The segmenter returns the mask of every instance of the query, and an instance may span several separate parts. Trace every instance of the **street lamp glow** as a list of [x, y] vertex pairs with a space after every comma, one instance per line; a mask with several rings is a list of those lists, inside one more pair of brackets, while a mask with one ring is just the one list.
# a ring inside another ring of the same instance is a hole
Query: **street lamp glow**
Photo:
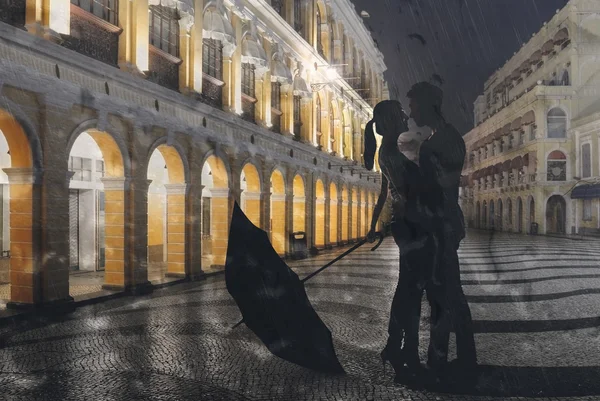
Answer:
[[326, 75], [328, 79], [333, 80], [337, 78], [337, 71], [335, 68], [329, 67], [326, 71]]

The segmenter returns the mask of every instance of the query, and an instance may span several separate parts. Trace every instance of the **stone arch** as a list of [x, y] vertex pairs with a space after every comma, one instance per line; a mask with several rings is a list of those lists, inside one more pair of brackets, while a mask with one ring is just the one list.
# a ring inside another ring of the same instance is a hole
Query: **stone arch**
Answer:
[[[71, 161], [71, 154], [82, 156], [83, 146], [86, 154], [93, 154], [91, 147], [96, 147], [103, 165], [101, 185], [96, 186], [96, 182], [92, 181], [93, 190], [80, 185], [76, 174], [69, 183], [69, 225], [77, 229], [70, 231], [70, 248], [69, 267], [85, 270], [104, 269], [104, 289], [123, 291], [130, 282], [130, 278], [125, 275], [125, 200], [127, 189], [127, 179], [131, 172], [127, 149], [121, 133], [101, 130], [96, 119], [91, 119], [79, 124], [67, 139], [66, 156]], [[80, 211], [83, 207], [96, 218], [82, 220]], [[88, 158], [90, 174], [94, 174], [98, 169], [98, 160], [96, 159], [96, 168], [92, 169], [91, 164], [95, 157]], [[82, 238], [94, 238], [90, 248]], [[72, 165], [72, 170], [78, 170]]]
[[487, 219], [488, 221], [487, 210], [487, 202], [485, 199], [482, 204], [482, 212], [481, 216], [482, 220], [481, 228], [486, 229], [488, 228]]
[[316, 209], [314, 225], [315, 223], [315, 246], [320, 249], [324, 248], [326, 243], [326, 229], [325, 206], [325, 187], [323, 181], [319, 177], [315, 184], [315, 191]]
[[185, 155], [186, 153], [183, 147], [177, 142], [165, 136], [156, 140], [150, 149], [147, 156], [148, 161], [157, 148], [165, 160], [167, 166], [169, 181], [173, 183], [180, 183], [189, 182], [189, 164]]
[[475, 215], [475, 220], [476, 228], [481, 228], [481, 205], [479, 201], [476, 202]]
[[11, 151], [11, 168], [32, 168], [39, 172], [43, 165], [43, 154], [40, 140], [36, 132], [34, 125], [22, 110], [20, 106], [5, 97], [0, 97], [0, 130], [3, 132], [10, 132], [10, 135], [4, 134], [9, 148]]
[[147, 173], [149, 181], [148, 194], [148, 256], [149, 276], [155, 277], [154, 272], [160, 272], [158, 279], [162, 278], [166, 261], [166, 276], [181, 278], [186, 276], [185, 264], [186, 254], [186, 223], [188, 171], [183, 152], [176, 144], [170, 146], [168, 138], [164, 137], [156, 141], [150, 149], [147, 159]]
[[208, 265], [212, 268], [220, 269], [224, 268], [227, 249], [228, 235], [230, 219], [230, 183], [232, 179], [226, 160], [220, 157], [217, 152], [210, 152], [204, 158], [202, 166], [202, 238], [202, 256], [205, 260], [204, 265]]
[[104, 159], [106, 176], [111, 177], [129, 177], [131, 170], [131, 162], [128, 156], [128, 149], [124, 139], [120, 134], [109, 129], [99, 128], [97, 119], [90, 119], [78, 125], [69, 136], [66, 148], [68, 156], [75, 142], [80, 136], [84, 132], [91, 136], [99, 147]]
[[261, 193], [262, 189], [261, 184], [262, 180], [259, 170], [252, 162], [248, 161], [242, 165], [240, 176], [240, 186], [242, 191], [240, 196], [241, 208], [253, 224], [259, 228], [261, 225]]
[[504, 206], [501, 198], [499, 198], [496, 203], [497, 211], [496, 216], [497, 214], [497, 223], [496, 225], [498, 230], [500, 231], [504, 230], [504, 213], [503, 206]]
[[546, 226], [545, 229], [546, 233], [566, 234], [567, 206], [565, 199], [561, 194], [554, 194], [548, 198], [546, 202], [546, 218], [545, 222]]
[[526, 220], [526, 229], [528, 233], [531, 233], [531, 227], [532, 223], [537, 223], [536, 218], [536, 209], [535, 211], [536, 205], [535, 198], [531, 195], [529, 195], [527, 201], [527, 206], [526, 204], [527, 209]]
[[493, 199], [489, 201], [489, 216], [490, 228], [493, 230], [497, 229], [496, 228], [496, 217], [495, 212], [496, 214], [495, 203]]
[[339, 213], [338, 202], [338, 188], [335, 182], [331, 182], [329, 188], [330, 202], [330, 206], [329, 243], [333, 245], [337, 245], [339, 241], [338, 240]]
[[350, 196], [348, 188], [346, 184], [343, 184], [341, 194], [342, 201], [341, 222], [342, 229], [341, 230], [341, 239], [342, 243], [347, 243], [349, 240], [349, 216], [350, 210], [349, 206]]
[[516, 209], [516, 228], [517, 232], [522, 233], [523, 231], [523, 222], [524, 224], [523, 217], [523, 211], [524, 211], [522, 198], [519, 196], [518, 198], [517, 196]]
[[514, 231], [514, 217], [513, 202], [511, 198], [507, 197], [505, 201], [506, 205], [506, 212], [507, 220], [506, 218], [507, 226], [507, 230]]
[[278, 254], [282, 256], [285, 255], [286, 249], [286, 186], [285, 175], [278, 168], [274, 168], [271, 172], [270, 179], [270, 185], [272, 193], [270, 199], [270, 216], [271, 220], [269, 225], [272, 245]]
[[[2, 217], [6, 217], [8, 221], [8, 232], [4, 234], [3, 249], [6, 244], [11, 253], [6, 272], [9, 297], [13, 303], [33, 304], [37, 298], [41, 289], [34, 282], [34, 273], [39, 267], [38, 243], [34, 234], [39, 228], [40, 221], [37, 217], [40, 205], [36, 200], [37, 169], [42, 165], [41, 153], [36, 135], [29, 125], [25, 126], [19, 121], [25, 121], [16, 117], [4, 109], [0, 109], [0, 132], [6, 141], [10, 158], [10, 165], [3, 169], [2, 179], [7, 179], [9, 203], [8, 211]], [[57, 296], [67, 298], [69, 289], [65, 289]]]
[[358, 191], [358, 187], [352, 187], [351, 194], [352, 205], [351, 210], [352, 223], [351, 226], [351, 234], [350, 232], [351, 239], [355, 240], [359, 238], [359, 220], [358, 215], [359, 217]]

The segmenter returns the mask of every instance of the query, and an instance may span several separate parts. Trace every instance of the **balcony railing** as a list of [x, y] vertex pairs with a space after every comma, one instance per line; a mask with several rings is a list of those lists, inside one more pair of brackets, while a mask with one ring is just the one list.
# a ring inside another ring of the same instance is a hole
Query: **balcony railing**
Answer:
[[242, 119], [250, 122], [255, 123], [255, 106], [257, 99], [242, 93]]
[[274, 132], [280, 133], [281, 131], [281, 125], [282, 113], [279, 109], [272, 108], [271, 115], [272, 128], [270, 129]]
[[63, 35], [64, 42], [61, 44], [65, 47], [84, 55], [115, 67], [118, 65], [118, 46], [119, 36], [122, 31], [122, 29], [89, 12], [84, 10], [76, 5], [72, 4], [70, 6], [71, 15], [70, 24], [70, 35]]
[[175, 91], [179, 91], [179, 66], [182, 62], [182, 60], [152, 45], [149, 45], [149, 63], [148, 80], [162, 86]]
[[199, 99], [202, 102], [210, 105], [221, 110], [223, 102], [222, 99], [223, 87], [225, 83], [203, 72], [202, 93]]
[[0, 0], [0, 21], [7, 23], [16, 27], [23, 28], [25, 24], [26, 8], [26, 0]]

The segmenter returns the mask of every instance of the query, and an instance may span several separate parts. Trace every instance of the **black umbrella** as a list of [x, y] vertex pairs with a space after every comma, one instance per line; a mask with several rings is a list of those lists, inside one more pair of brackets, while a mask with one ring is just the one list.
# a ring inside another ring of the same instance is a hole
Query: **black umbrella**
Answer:
[[[307, 297], [303, 283], [279, 256], [270, 243], [266, 232], [254, 226], [235, 202], [231, 223], [225, 271], [226, 285], [229, 292], [236, 302], [242, 314], [244, 323], [259, 337], [272, 353], [283, 359], [311, 369], [333, 373], [345, 373], [337, 358], [333, 346], [331, 333], [315, 312]], [[322, 270], [367, 241], [363, 241], [318, 271]]]

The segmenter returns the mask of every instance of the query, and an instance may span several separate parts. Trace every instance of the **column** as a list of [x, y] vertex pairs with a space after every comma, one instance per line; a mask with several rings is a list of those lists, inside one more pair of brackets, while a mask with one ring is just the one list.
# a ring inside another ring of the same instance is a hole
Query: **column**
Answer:
[[228, 235], [229, 231], [229, 208], [230, 188], [211, 188], [211, 222], [212, 244], [213, 268], [224, 268], [226, 259]]
[[104, 283], [103, 288], [110, 290], [123, 291], [126, 285], [124, 256], [125, 240], [125, 221], [124, 217], [125, 203], [125, 177], [119, 177], [117, 178], [102, 178], [102, 182], [104, 186], [105, 206], [105, 266]]
[[301, 100], [301, 119], [302, 123], [301, 130], [301, 138], [308, 143], [313, 144], [313, 145], [317, 144], [316, 131], [315, 110], [315, 106], [316, 102], [313, 102], [313, 98], [307, 97], [303, 97]]
[[26, 0], [26, 9], [25, 26], [28, 32], [33, 34], [55, 42], [60, 42], [62, 39], [59, 34], [70, 34], [70, 10], [71, 4], [69, 0]]
[[180, 30], [180, 35], [179, 39], [180, 47], [180, 58], [183, 60], [179, 67], [179, 85], [181, 93], [189, 93], [193, 87], [192, 70], [192, 65], [194, 61], [191, 56], [192, 55], [191, 42], [191, 36], [188, 30], [189, 21], [188, 18], [182, 18], [179, 20]]
[[[65, 302], [69, 303], [73, 301], [69, 293], [69, 261], [70, 251], [69, 236], [70, 232], [69, 221], [69, 182], [74, 173], [68, 171], [67, 158], [58, 154], [49, 156], [45, 164], [52, 167], [43, 170], [41, 185], [42, 198], [40, 203], [41, 215], [40, 229], [41, 233], [40, 270], [42, 274], [42, 293], [41, 300], [44, 304], [49, 303]], [[13, 195], [11, 184], [11, 201]], [[11, 266], [15, 256], [12, 255]], [[9, 182], [11, 182], [11, 177], [9, 173]], [[13, 216], [11, 210], [11, 223]]]
[[260, 200], [261, 220], [260, 227], [265, 231], [266, 231], [270, 238], [272, 238], [270, 223], [271, 215], [270, 205], [271, 201], [271, 194], [270, 188], [260, 193]]
[[[259, 85], [256, 85], [259, 114], [258, 119], [264, 127], [272, 127], [271, 110], [271, 74], [269, 68], [263, 75], [260, 80], [261, 80], [260, 91], [259, 89]], [[272, 45], [270, 41], [263, 38], [263, 47], [267, 56], [267, 60], [271, 61], [272, 51]], [[282, 132], [285, 131], [283, 124], [282, 126]]]
[[242, 28], [243, 22], [240, 17], [234, 14], [233, 17], [233, 27], [236, 37], [236, 48], [231, 57], [231, 63], [230, 80], [226, 81], [226, 86], [230, 85], [230, 99], [228, 105], [230, 106], [230, 110], [241, 115], [242, 111], [241, 93], [241, 77], [242, 73], [241, 64], [242, 38]]
[[330, 236], [330, 220], [331, 210], [329, 190], [328, 188], [325, 189], [324, 208], [324, 235], [325, 249], [331, 249]]
[[356, 231], [357, 234], [356, 239], [361, 238], [363, 234], [361, 233], [363, 232], [362, 225], [362, 220], [361, 215], [362, 207], [361, 191], [359, 190], [357, 194], [357, 202], [356, 206], [357, 210], [357, 219], [355, 223], [357, 228]]
[[270, 227], [271, 237], [271, 241], [275, 250], [276, 250], [279, 255], [285, 256], [287, 252], [287, 243], [286, 239], [287, 233], [287, 219], [286, 194], [270, 194], [271, 206]]
[[124, 70], [135, 74], [139, 74], [149, 70], [149, 7], [148, 0], [121, 0], [119, 3], [119, 21], [123, 26], [124, 30], [119, 37], [119, 67]]
[[190, 64], [191, 68], [190, 75], [191, 81], [189, 87], [193, 89], [195, 92], [202, 93], [202, 85], [203, 73], [202, 69], [203, 51], [203, 25], [204, 13], [200, 11], [204, 9], [205, 0], [194, 0], [194, 10], [198, 10], [194, 14], [194, 24], [191, 29], [191, 47]]
[[186, 278], [186, 199], [187, 185], [179, 183], [177, 184], [165, 184], [167, 196], [167, 270], [166, 277]]
[[285, 199], [285, 213], [283, 214], [284, 218], [284, 236], [286, 255], [288, 257], [291, 253], [291, 246], [290, 241], [287, 240], [288, 235], [293, 231], [293, 206], [294, 198], [292, 192], [286, 192], [284, 199]]
[[[117, 214], [119, 210], [123, 211], [125, 232], [124, 261], [125, 290], [135, 295], [143, 295], [152, 292], [153, 288], [148, 279], [148, 190], [151, 180], [146, 179], [147, 169], [137, 169], [143, 174], [141, 177], [129, 178], [125, 181], [126, 185], [124, 195], [124, 212], [121, 205], [113, 204], [113, 213]], [[106, 220], [108, 220], [109, 207], [107, 202], [105, 207], [106, 213]]]
[[202, 202], [202, 192], [205, 185], [191, 184], [188, 188], [186, 196], [186, 235], [187, 237], [185, 243], [187, 268], [186, 269], [187, 277], [191, 280], [201, 280], [206, 277], [202, 268], [202, 234], [201, 230]]
[[17, 307], [42, 303], [43, 285], [39, 254], [40, 252], [39, 233], [41, 229], [39, 214], [40, 192], [40, 174], [30, 168], [7, 168], [2, 170], [8, 175], [10, 196], [9, 206], [10, 210], [10, 250], [11, 254], [10, 265], [10, 302], [7, 307]]

